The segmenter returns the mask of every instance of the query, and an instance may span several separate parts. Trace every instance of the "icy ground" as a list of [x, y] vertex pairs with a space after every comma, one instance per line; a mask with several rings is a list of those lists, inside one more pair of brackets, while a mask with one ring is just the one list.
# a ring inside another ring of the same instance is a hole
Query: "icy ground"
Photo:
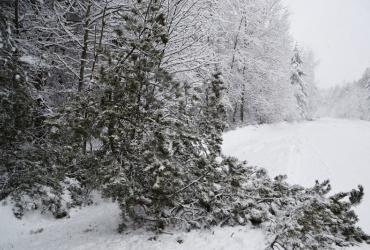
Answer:
[[[357, 210], [361, 220], [360, 224], [368, 233], [370, 230], [370, 122], [329, 119], [323, 119], [317, 121], [291, 124], [285, 123], [271, 125], [251, 126], [226, 133], [223, 149], [224, 153], [248, 160], [250, 164], [262, 166], [269, 170], [271, 175], [288, 174], [290, 182], [305, 185], [310, 185], [319, 177], [320, 181], [330, 177], [335, 191], [348, 190], [359, 184], [363, 184], [365, 188], [365, 199]], [[153, 239], [154, 234], [142, 231], [136, 231], [121, 235], [116, 232], [119, 221], [119, 211], [116, 205], [102, 200], [97, 200], [96, 204], [85, 209], [72, 211], [70, 218], [57, 220], [36, 214], [29, 214], [21, 221], [14, 218], [8, 205], [0, 205], [0, 250], [14, 249], [19, 250], [89, 250], [174, 250], [178, 249], [207, 250], [263, 250], [265, 246], [264, 233], [256, 229], [252, 230], [244, 227], [228, 228], [217, 228], [211, 231], [194, 231], [190, 233], [177, 232], [170, 234], [165, 234]], [[367, 245], [360, 249], [370, 249]]]

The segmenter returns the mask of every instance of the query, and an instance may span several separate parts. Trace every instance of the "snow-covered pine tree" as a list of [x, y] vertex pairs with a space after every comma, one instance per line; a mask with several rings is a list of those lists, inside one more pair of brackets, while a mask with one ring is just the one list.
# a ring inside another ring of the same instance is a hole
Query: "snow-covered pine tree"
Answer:
[[307, 87], [303, 77], [305, 73], [303, 72], [302, 67], [303, 62], [301, 58], [300, 52], [298, 46], [296, 45], [294, 49], [294, 53], [292, 58], [291, 61], [292, 69], [292, 73], [290, 78], [291, 80], [291, 84], [295, 86], [296, 90], [295, 91], [295, 95], [297, 103], [297, 108], [299, 113], [300, 119], [307, 119], [308, 117], [308, 98]]
[[[67, 135], [67, 139], [58, 141], [66, 142], [66, 146], [60, 145], [65, 156], [65, 165], [69, 162], [79, 171], [68, 174], [80, 180], [93, 180], [101, 186], [105, 195], [117, 201], [122, 209], [123, 217], [138, 223], [150, 222], [157, 227], [161, 227], [171, 219], [164, 220], [166, 208], [172, 208], [184, 201], [184, 197], [191, 197], [188, 193], [193, 187], [192, 183], [203, 170], [205, 160], [210, 152], [215, 155], [200, 138], [197, 125], [191, 117], [196, 107], [190, 107], [193, 91], [185, 84], [176, 82], [161, 66], [164, 48], [168, 41], [168, 30], [166, 26], [166, 11], [158, 1], [132, 1], [129, 5], [131, 9], [125, 13], [116, 29], [113, 41], [119, 49], [112, 51], [106, 50], [107, 65], [101, 69], [99, 78], [95, 87], [76, 94], [76, 98], [71, 102], [54, 118], [59, 122], [52, 125], [63, 132], [57, 132], [57, 136]], [[96, 143], [85, 152], [79, 148], [85, 137]]]
[[[201, 206], [203, 193], [198, 190], [206, 190], [202, 183], [212, 181], [208, 178], [214, 171], [215, 158], [220, 154], [221, 134], [225, 125], [223, 121], [225, 112], [222, 102], [223, 85], [218, 73], [203, 86], [198, 87], [176, 81], [161, 66], [164, 48], [168, 41], [168, 30], [166, 26], [166, 12], [162, 5], [155, 1], [134, 1], [130, 4], [131, 10], [124, 15], [120, 26], [116, 29], [114, 42], [121, 48], [113, 51], [106, 50], [107, 65], [101, 69], [99, 78], [95, 87], [76, 94], [76, 98], [67, 105], [56, 117], [57, 123], [52, 123], [56, 136], [60, 138], [62, 153], [60, 159], [77, 171], [66, 175], [82, 181], [86, 179], [100, 184], [106, 197], [111, 197], [119, 203], [126, 222], [147, 223], [160, 229], [166, 224], [183, 223], [180, 214], [187, 217], [183, 206]], [[84, 153], [80, 148], [84, 137], [96, 143]], [[173, 213], [168, 213], [167, 209], [172, 209]], [[87, 113], [80, 112], [83, 108]]]

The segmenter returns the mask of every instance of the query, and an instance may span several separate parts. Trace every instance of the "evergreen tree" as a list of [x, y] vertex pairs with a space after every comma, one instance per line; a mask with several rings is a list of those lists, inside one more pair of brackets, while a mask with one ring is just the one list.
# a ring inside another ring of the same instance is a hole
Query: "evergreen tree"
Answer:
[[297, 46], [296, 46], [294, 50], [294, 54], [292, 58], [291, 63], [293, 70], [291, 77], [291, 84], [295, 86], [296, 87], [295, 96], [297, 101], [297, 105], [299, 113], [301, 119], [307, 119], [308, 117], [308, 113], [307, 115], [308, 109], [308, 98], [307, 87], [303, 79], [304, 73], [302, 70], [302, 66], [303, 62], [301, 58], [299, 50]]
[[[104, 171], [106, 178], [103, 182], [105, 194], [118, 200], [123, 211], [124, 217], [139, 222], [153, 221], [156, 228], [161, 228], [166, 224], [176, 221], [175, 217], [171, 217], [166, 211], [193, 202], [197, 197], [195, 190], [199, 189], [199, 180], [208, 174], [208, 168], [220, 150], [220, 136], [224, 125], [218, 124], [215, 132], [211, 131], [213, 125], [209, 124], [205, 126], [206, 131], [199, 131], [199, 124], [195, 123], [192, 117], [198, 110], [213, 121], [217, 118], [215, 112], [223, 112], [220, 102], [222, 88], [218, 75], [206, 89], [208, 97], [205, 110], [201, 110], [187, 99], [197, 99], [195, 89], [189, 88], [186, 84], [175, 82], [168, 73], [160, 67], [163, 56], [163, 48], [168, 42], [164, 8], [154, 1], [143, 1], [134, 6], [133, 15], [126, 16], [126, 26], [122, 34], [118, 32], [118, 41], [122, 44], [130, 44], [132, 47], [111, 61], [121, 63], [110, 68], [107, 73], [103, 72], [101, 80], [105, 87], [102, 109], [103, 114], [101, 128], [107, 128], [106, 133], [102, 139], [110, 159], [110, 163]], [[144, 23], [137, 17], [137, 13], [143, 17]], [[129, 41], [124, 41], [128, 37], [134, 37]], [[127, 32], [134, 36], [127, 36]]]
[[[223, 85], [219, 74], [215, 74], [212, 79], [199, 88], [175, 81], [161, 66], [164, 46], [168, 43], [168, 31], [166, 24], [165, 9], [157, 1], [143, 1], [132, 3], [132, 9], [123, 18], [121, 28], [116, 30], [115, 42], [122, 49], [115, 51], [107, 51], [108, 65], [101, 70], [97, 85], [89, 89], [75, 94], [76, 97], [63, 108], [51, 124], [56, 128], [58, 140], [70, 146], [58, 145], [64, 165], [69, 164], [75, 171], [69, 171], [66, 176], [78, 179], [83, 185], [101, 187], [105, 196], [111, 197], [119, 203], [122, 210], [123, 217], [125, 222], [148, 223], [159, 229], [166, 224], [179, 222], [175, 216], [171, 217], [166, 213], [167, 209], [179, 208], [185, 205], [201, 203], [204, 188], [203, 183], [213, 175], [216, 157], [220, 155], [221, 135], [224, 128], [225, 110], [222, 103]], [[89, 150], [81, 149], [84, 139], [96, 142]]]

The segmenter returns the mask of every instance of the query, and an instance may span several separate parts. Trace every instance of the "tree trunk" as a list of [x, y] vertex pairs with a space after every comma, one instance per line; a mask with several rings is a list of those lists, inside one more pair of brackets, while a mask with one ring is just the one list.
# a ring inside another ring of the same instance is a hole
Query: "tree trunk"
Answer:
[[233, 122], [235, 125], [236, 122], [236, 118], [237, 110], [238, 106], [236, 101], [233, 114]]
[[87, 58], [88, 43], [89, 33], [90, 16], [91, 8], [92, 5], [91, 0], [89, 0], [87, 8], [86, 13], [84, 28], [83, 47], [82, 51], [80, 67], [79, 80], [78, 87], [78, 91], [81, 92], [83, 88], [83, 83], [84, 79], [85, 69]]
[[[83, 46], [81, 58], [80, 69], [78, 87], [78, 92], [82, 92], [85, 72], [85, 68], [87, 59], [88, 41], [89, 35], [90, 15], [92, 3], [91, 0], [89, 0], [87, 6], [85, 20], [84, 29]], [[83, 154], [86, 154], [87, 141], [87, 137], [83, 138], [82, 149]], [[88, 115], [86, 111], [82, 111], [84, 112], [84, 117], [86, 120]]]
[[237, 48], [239, 36], [241, 29], [244, 17], [242, 17], [240, 22], [237, 34], [234, 42], [233, 55], [232, 59], [231, 68], [232, 69], [234, 65], [235, 59], [236, 48]]
[[19, 0], [15, 0], [14, 15], [15, 32], [15, 33], [18, 37], [19, 33]]
[[244, 116], [245, 110], [244, 112], [245, 104], [245, 88], [243, 85], [243, 90], [241, 98], [240, 116], [241, 122], [244, 123]]
[[94, 75], [95, 68], [98, 61], [98, 57], [100, 52], [101, 54], [102, 46], [102, 40], [104, 32], [105, 24], [106, 24], [105, 21], [107, 5], [104, 8], [103, 13], [101, 25], [100, 35], [98, 47], [97, 51], [94, 51], [94, 58], [91, 73], [91, 78], [89, 79], [93, 79]]

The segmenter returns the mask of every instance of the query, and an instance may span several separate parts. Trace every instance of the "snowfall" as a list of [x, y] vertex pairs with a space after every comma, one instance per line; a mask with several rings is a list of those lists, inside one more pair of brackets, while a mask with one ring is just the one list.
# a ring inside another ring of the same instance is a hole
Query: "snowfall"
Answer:
[[[331, 179], [333, 191], [347, 191], [362, 183], [365, 189], [365, 197], [362, 203], [355, 209], [361, 219], [359, 225], [370, 234], [370, 122], [350, 120], [327, 119], [298, 123], [282, 123], [270, 125], [250, 126], [234, 130], [224, 134], [223, 153], [243, 160], [247, 160], [250, 165], [257, 165], [267, 169], [271, 176], [282, 174], [287, 174], [289, 183], [312, 186], [315, 180]], [[8, 204], [0, 204], [0, 250], [10, 249], [25, 250], [57, 250], [61, 249], [86, 250], [95, 249], [114, 250], [143, 249], [154, 250], [192, 249], [211, 250], [232, 249], [239, 250], [263, 250], [266, 246], [264, 231], [259, 229], [245, 227], [223, 228], [215, 228], [210, 231], [170, 232], [157, 236], [152, 233], [143, 231], [131, 231], [124, 234], [118, 234], [116, 230], [119, 223], [119, 211], [116, 205], [110, 202], [97, 198], [93, 206], [71, 211], [69, 218], [58, 220], [36, 213], [29, 213], [21, 220], [15, 219]], [[350, 249], [370, 249], [370, 246], [359, 246]]]

